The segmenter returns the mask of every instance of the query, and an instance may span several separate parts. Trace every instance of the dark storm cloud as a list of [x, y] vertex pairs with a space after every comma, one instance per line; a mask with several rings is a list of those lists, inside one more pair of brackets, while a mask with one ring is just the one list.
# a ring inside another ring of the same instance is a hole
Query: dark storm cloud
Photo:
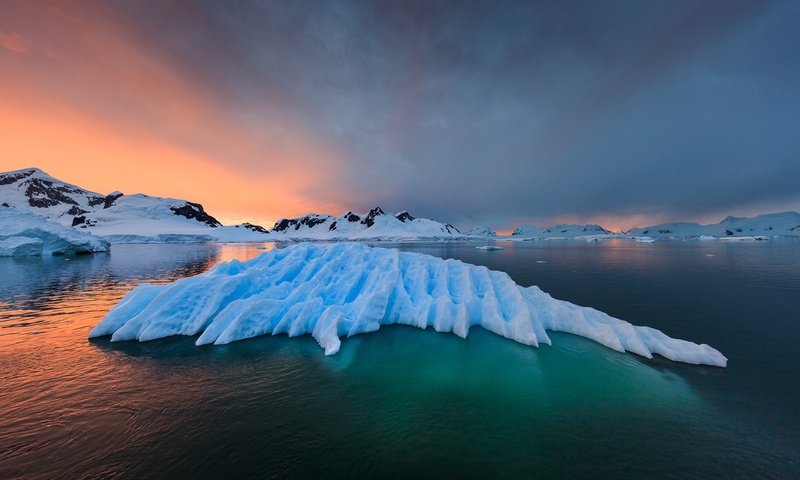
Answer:
[[[170, 2], [147, 6], [139, 2], [122, 2], [117, 7], [134, 18], [145, 39], [222, 98], [231, 119], [262, 138], [280, 138], [282, 121], [303, 127], [312, 139], [331, 149], [336, 175], [315, 186], [319, 199], [351, 202], [356, 209], [376, 204], [460, 222], [490, 222], [498, 227], [513, 219], [648, 214], [694, 217], [761, 204], [797, 206], [800, 199], [800, 3], [793, 1], [678, 1], [607, 2]], [[269, 172], [270, 165], [253, 162], [239, 167]]]

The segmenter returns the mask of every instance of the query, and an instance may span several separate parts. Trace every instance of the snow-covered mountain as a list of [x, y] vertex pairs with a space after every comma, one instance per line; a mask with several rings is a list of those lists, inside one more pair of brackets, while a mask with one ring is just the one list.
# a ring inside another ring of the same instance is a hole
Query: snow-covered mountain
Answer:
[[87, 227], [97, 227], [98, 231], [133, 218], [160, 221], [191, 221], [188, 225], [193, 226], [198, 223], [204, 226], [213, 228], [221, 226], [220, 222], [206, 212], [200, 204], [173, 198], [154, 197], [142, 194], [126, 195], [120, 192], [113, 192], [105, 196], [59, 180], [36, 168], [31, 168], [0, 174], [0, 203], [54, 220], [65, 225]]
[[0, 174], [0, 204], [44, 217], [62, 224], [102, 236], [113, 243], [166, 243], [222, 241], [341, 240], [436, 238], [464, 237], [454, 226], [423, 218], [415, 218], [407, 212], [387, 214], [380, 208], [375, 208], [365, 214], [347, 212], [340, 216], [310, 214], [304, 217], [279, 220], [271, 230], [249, 223], [225, 227], [198, 203], [180, 199], [149, 196], [142, 194], [127, 195], [116, 191], [105, 196], [59, 180], [36, 168], [29, 168]]
[[710, 236], [723, 238], [728, 237], [767, 236], [800, 236], [800, 212], [782, 212], [761, 215], [749, 218], [728, 216], [718, 224], [702, 225], [697, 223], [683, 222], [668, 223], [646, 227], [633, 229], [625, 234], [631, 236], [645, 236], [665, 238], [673, 237], [684, 238], [693, 238], [703, 236]]
[[612, 233], [600, 226], [595, 224], [580, 225], [578, 224], [558, 224], [548, 227], [540, 227], [532, 225], [524, 225], [514, 230], [512, 236], [540, 238], [571, 238], [587, 236], [606, 235], [612, 235]]
[[11, 207], [47, 218], [67, 226], [79, 228], [107, 238], [113, 242], [184, 241], [267, 241], [269, 234], [246, 227], [223, 227], [219, 221], [204, 210], [201, 204], [181, 199], [157, 197], [140, 194], [126, 195], [120, 192], [103, 195], [59, 180], [36, 168], [30, 168], [0, 174], [0, 205]]
[[483, 226], [479, 226], [471, 229], [463, 233], [468, 236], [483, 237], [496, 237], [497, 233], [489, 227]]
[[30, 168], [0, 174], [0, 204], [36, 214], [69, 225], [75, 216], [79, 216], [91, 211], [104, 208], [106, 203], [113, 201], [114, 194], [108, 196], [89, 191], [56, 179], [36, 168]]
[[356, 213], [349, 211], [339, 216], [311, 214], [302, 217], [278, 220], [270, 232], [277, 238], [300, 240], [329, 240], [350, 239], [354, 240], [381, 239], [460, 238], [465, 236], [450, 224], [444, 224], [428, 219], [414, 217], [406, 211], [395, 214], [387, 214], [380, 207], [376, 207], [365, 214]]
[[[365, 214], [349, 211], [339, 216], [311, 214], [301, 217], [278, 220], [271, 230], [248, 223], [224, 227], [198, 203], [180, 199], [149, 196], [144, 194], [125, 195], [119, 191], [104, 195], [58, 180], [35, 167], [0, 174], [0, 206], [34, 214], [67, 226], [101, 236], [112, 243], [242, 242], [325, 240], [476, 239], [496, 236], [488, 227], [478, 227], [463, 233], [451, 225], [424, 218], [416, 218], [406, 211], [388, 215], [378, 206]], [[633, 229], [623, 235], [614, 234], [598, 225], [557, 224], [547, 228], [524, 224], [511, 235], [518, 239], [538, 238], [545, 239], [570, 238], [597, 240], [603, 238], [688, 238], [713, 237], [735, 239], [742, 237], [800, 236], [800, 212], [784, 212], [748, 218], [728, 217], [718, 224], [702, 225], [696, 223], [678, 222]]]

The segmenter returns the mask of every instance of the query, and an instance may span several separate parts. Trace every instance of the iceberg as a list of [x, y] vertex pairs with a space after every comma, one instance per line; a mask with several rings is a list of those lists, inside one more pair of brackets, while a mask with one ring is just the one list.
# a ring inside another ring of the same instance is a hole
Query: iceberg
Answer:
[[491, 251], [503, 250], [503, 247], [498, 246], [494, 245], [485, 245], [484, 246], [480, 246], [474, 247], [478, 250]]
[[42, 256], [43, 242], [41, 239], [37, 238], [22, 236], [17, 236], [15, 237], [11, 237], [0, 240], [0, 257], [21, 256]]
[[16, 256], [77, 254], [108, 251], [109, 247], [108, 242], [94, 235], [68, 227], [34, 214], [21, 211], [12, 207], [0, 207], [0, 256]]
[[219, 345], [267, 334], [312, 335], [328, 356], [337, 353], [341, 345], [340, 338], [379, 330], [382, 325], [408, 325], [467, 337], [471, 327], [477, 326], [525, 345], [552, 344], [547, 331], [565, 332], [585, 337], [620, 352], [631, 352], [651, 359], [655, 353], [674, 361], [725, 367], [728, 359], [712, 347], [672, 338], [656, 329], [632, 325], [597, 310], [554, 299], [536, 286], [524, 287], [518, 285], [505, 273], [451, 259], [446, 260], [423, 254], [373, 247], [357, 243], [339, 243], [331, 245], [302, 244], [271, 250], [245, 262], [234, 260], [220, 264], [204, 273], [165, 285], [142, 284], [127, 294], [90, 332], [89, 338], [111, 335], [111, 341], [150, 340], [176, 335], [198, 335], [196, 345]]

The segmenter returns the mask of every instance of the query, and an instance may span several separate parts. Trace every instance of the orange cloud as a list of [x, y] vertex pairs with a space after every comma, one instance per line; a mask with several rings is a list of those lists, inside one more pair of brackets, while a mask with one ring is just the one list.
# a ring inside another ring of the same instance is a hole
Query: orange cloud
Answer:
[[24, 54], [28, 52], [28, 42], [17, 32], [13, 32], [7, 33], [0, 32], [0, 47], [1, 47], [13, 53], [20, 54]]
[[336, 165], [337, 152], [276, 111], [265, 113], [258, 131], [227, 110], [212, 89], [196, 81], [140, 38], [104, 3], [76, 8], [54, 4], [16, 3], [15, 31], [0, 38], [3, 48], [15, 51], [25, 48], [24, 38], [37, 38], [37, 49], [48, 54], [14, 56], [0, 72], [0, 171], [36, 166], [65, 181], [106, 194], [111, 190], [183, 198], [203, 203], [210, 212], [221, 219], [246, 220], [269, 225], [282, 215], [298, 215], [317, 210], [338, 212], [345, 209], [339, 204], [319, 204], [313, 193]]
[[115, 126], [83, 114], [36, 93], [17, 88], [0, 81], [0, 89], [7, 95], [0, 104], [0, 169], [5, 170], [37, 166], [58, 178], [101, 193], [117, 189], [127, 193], [143, 192], [154, 195], [184, 198], [204, 203], [210, 212], [223, 218], [232, 217], [269, 224], [288, 211], [298, 214], [313, 210], [318, 203], [298, 192], [309, 186], [309, 180], [303, 172], [287, 171], [270, 178], [251, 176], [227, 169], [216, 159], [193, 152], [138, 132], [119, 131]]

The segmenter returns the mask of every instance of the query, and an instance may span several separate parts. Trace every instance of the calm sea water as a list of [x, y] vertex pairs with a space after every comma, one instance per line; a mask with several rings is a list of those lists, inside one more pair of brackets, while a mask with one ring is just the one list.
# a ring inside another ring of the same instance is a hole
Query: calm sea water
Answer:
[[340, 354], [326, 358], [312, 338], [263, 337], [219, 347], [194, 347], [192, 338], [174, 338], [145, 343], [111, 343], [106, 339], [87, 341], [88, 332], [123, 295], [141, 281], [166, 282], [204, 271], [222, 260], [253, 257], [272, 245], [116, 245], [108, 255], [0, 260], [0, 478], [271, 478], [294, 477], [531, 478], [632, 477], [655, 478], [799, 478], [800, 466], [800, 241], [779, 240], [749, 244], [710, 242], [540, 242], [502, 243], [506, 250], [485, 252], [463, 243], [422, 243], [390, 245], [407, 250], [454, 258], [508, 272], [521, 285], [537, 284], [555, 297], [602, 310], [633, 323], [654, 326], [673, 336], [714, 345], [730, 359], [728, 368], [699, 367], [620, 354], [583, 339], [554, 333], [552, 347], [530, 348], [474, 328], [468, 339], [405, 327], [391, 327], [344, 341]]

